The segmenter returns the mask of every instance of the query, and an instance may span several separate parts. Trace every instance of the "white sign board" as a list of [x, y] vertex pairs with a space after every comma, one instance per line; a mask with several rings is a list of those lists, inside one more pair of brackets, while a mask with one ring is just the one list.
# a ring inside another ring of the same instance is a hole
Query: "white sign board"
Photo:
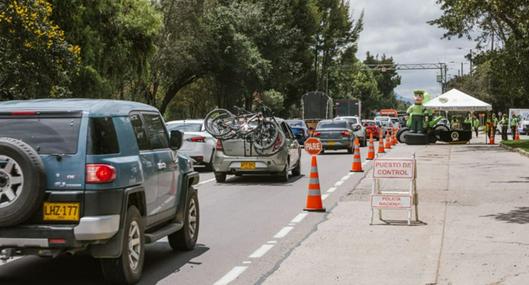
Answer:
[[415, 178], [415, 164], [413, 159], [399, 158], [383, 158], [374, 160], [373, 169], [373, 178], [404, 178], [411, 179]]
[[408, 209], [412, 207], [412, 197], [408, 195], [398, 195], [380, 194], [376, 194], [371, 196], [371, 204], [373, 208], [394, 209]]

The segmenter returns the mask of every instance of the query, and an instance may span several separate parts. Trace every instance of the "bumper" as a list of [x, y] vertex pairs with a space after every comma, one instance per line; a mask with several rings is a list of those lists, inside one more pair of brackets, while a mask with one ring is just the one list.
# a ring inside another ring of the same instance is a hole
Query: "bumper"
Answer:
[[323, 149], [327, 150], [344, 149], [348, 149], [353, 147], [353, 143], [350, 141], [327, 141], [323, 140], [321, 141], [323, 148]]
[[109, 215], [107, 216], [83, 217], [77, 225], [24, 225], [2, 229], [0, 233], [0, 249], [5, 248], [76, 248], [81, 247], [86, 244], [109, 239], [115, 235], [119, 229], [120, 215]]
[[[286, 152], [282, 151], [276, 154], [271, 156], [263, 157], [225, 156], [222, 152], [218, 151], [215, 155], [215, 158], [213, 162], [213, 167], [216, 172], [235, 173], [268, 173], [279, 172], [283, 171], [287, 163], [288, 156]], [[246, 168], [244, 169], [240, 166], [244, 162], [255, 162], [255, 168], [251, 169]]]
[[194, 160], [194, 164], [199, 164], [210, 163], [211, 161], [212, 153], [212, 149], [208, 144], [204, 143], [194, 143], [194, 145], [192, 146], [186, 146], [179, 150], [179, 152], [184, 154], [190, 157]]

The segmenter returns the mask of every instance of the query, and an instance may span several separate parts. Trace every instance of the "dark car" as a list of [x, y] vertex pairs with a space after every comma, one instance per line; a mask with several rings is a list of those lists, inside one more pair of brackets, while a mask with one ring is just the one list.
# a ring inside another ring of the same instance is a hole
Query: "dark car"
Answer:
[[5, 259], [18, 255], [34, 255], [53, 257], [66, 253], [87, 252], [100, 261], [103, 274], [110, 283], [130, 284], [137, 282], [141, 277], [144, 261], [145, 245], [167, 236], [172, 249], [192, 250], [196, 245], [199, 227], [199, 213], [197, 192], [193, 187], [199, 180], [198, 174], [192, 170], [191, 162], [176, 152], [182, 142], [182, 135], [179, 131], [168, 132], [158, 110], [148, 105], [125, 101], [65, 99], [57, 100], [9, 101], [0, 103], [0, 243], [1, 257]]
[[343, 120], [321, 120], [318, 124], [314, 133], [313, 132], [313, 136], [319, 138], [323, 146], [322, 153], [326, 150], [333, 150], [346, 149], [349, 153], [353, 153], [354, 143], [354, 139], [355, 137], [353, 131], [350, 127], [350, 125], [347, 121]]
[[296, 139], [300, 145], [303, 145], [305, 141], [309, 136], [309, 133], [308, 128], [306, 124], [303, 120], [296, 119], [292, 119], [290, 120], [286, 120], [287, 123], [290, 127]]

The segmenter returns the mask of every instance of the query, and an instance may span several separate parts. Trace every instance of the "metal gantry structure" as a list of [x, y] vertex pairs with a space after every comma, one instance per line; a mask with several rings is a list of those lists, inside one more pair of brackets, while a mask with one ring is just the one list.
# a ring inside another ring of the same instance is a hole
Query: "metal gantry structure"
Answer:
[[447, 64], [439, 62], [441, 63], [425, 63], [403, 64], [366, 64], [365, 67], [366, 70], [374, 70], [383, 72], [395, 70], [439, 70], [439, 74], [437, 78], [437, 82], [441, 84], [443, 94], [446, 90], [447, 80]]

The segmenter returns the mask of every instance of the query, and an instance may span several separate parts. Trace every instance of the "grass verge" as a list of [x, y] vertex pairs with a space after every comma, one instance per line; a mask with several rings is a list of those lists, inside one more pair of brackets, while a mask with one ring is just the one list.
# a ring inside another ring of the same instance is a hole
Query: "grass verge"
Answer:
[[505, 145], [510, 147], [522, 149], [528, 152], [529, 152], [529, 140], [521, 140], [519, 141], [502, 141], [501, 143]]

